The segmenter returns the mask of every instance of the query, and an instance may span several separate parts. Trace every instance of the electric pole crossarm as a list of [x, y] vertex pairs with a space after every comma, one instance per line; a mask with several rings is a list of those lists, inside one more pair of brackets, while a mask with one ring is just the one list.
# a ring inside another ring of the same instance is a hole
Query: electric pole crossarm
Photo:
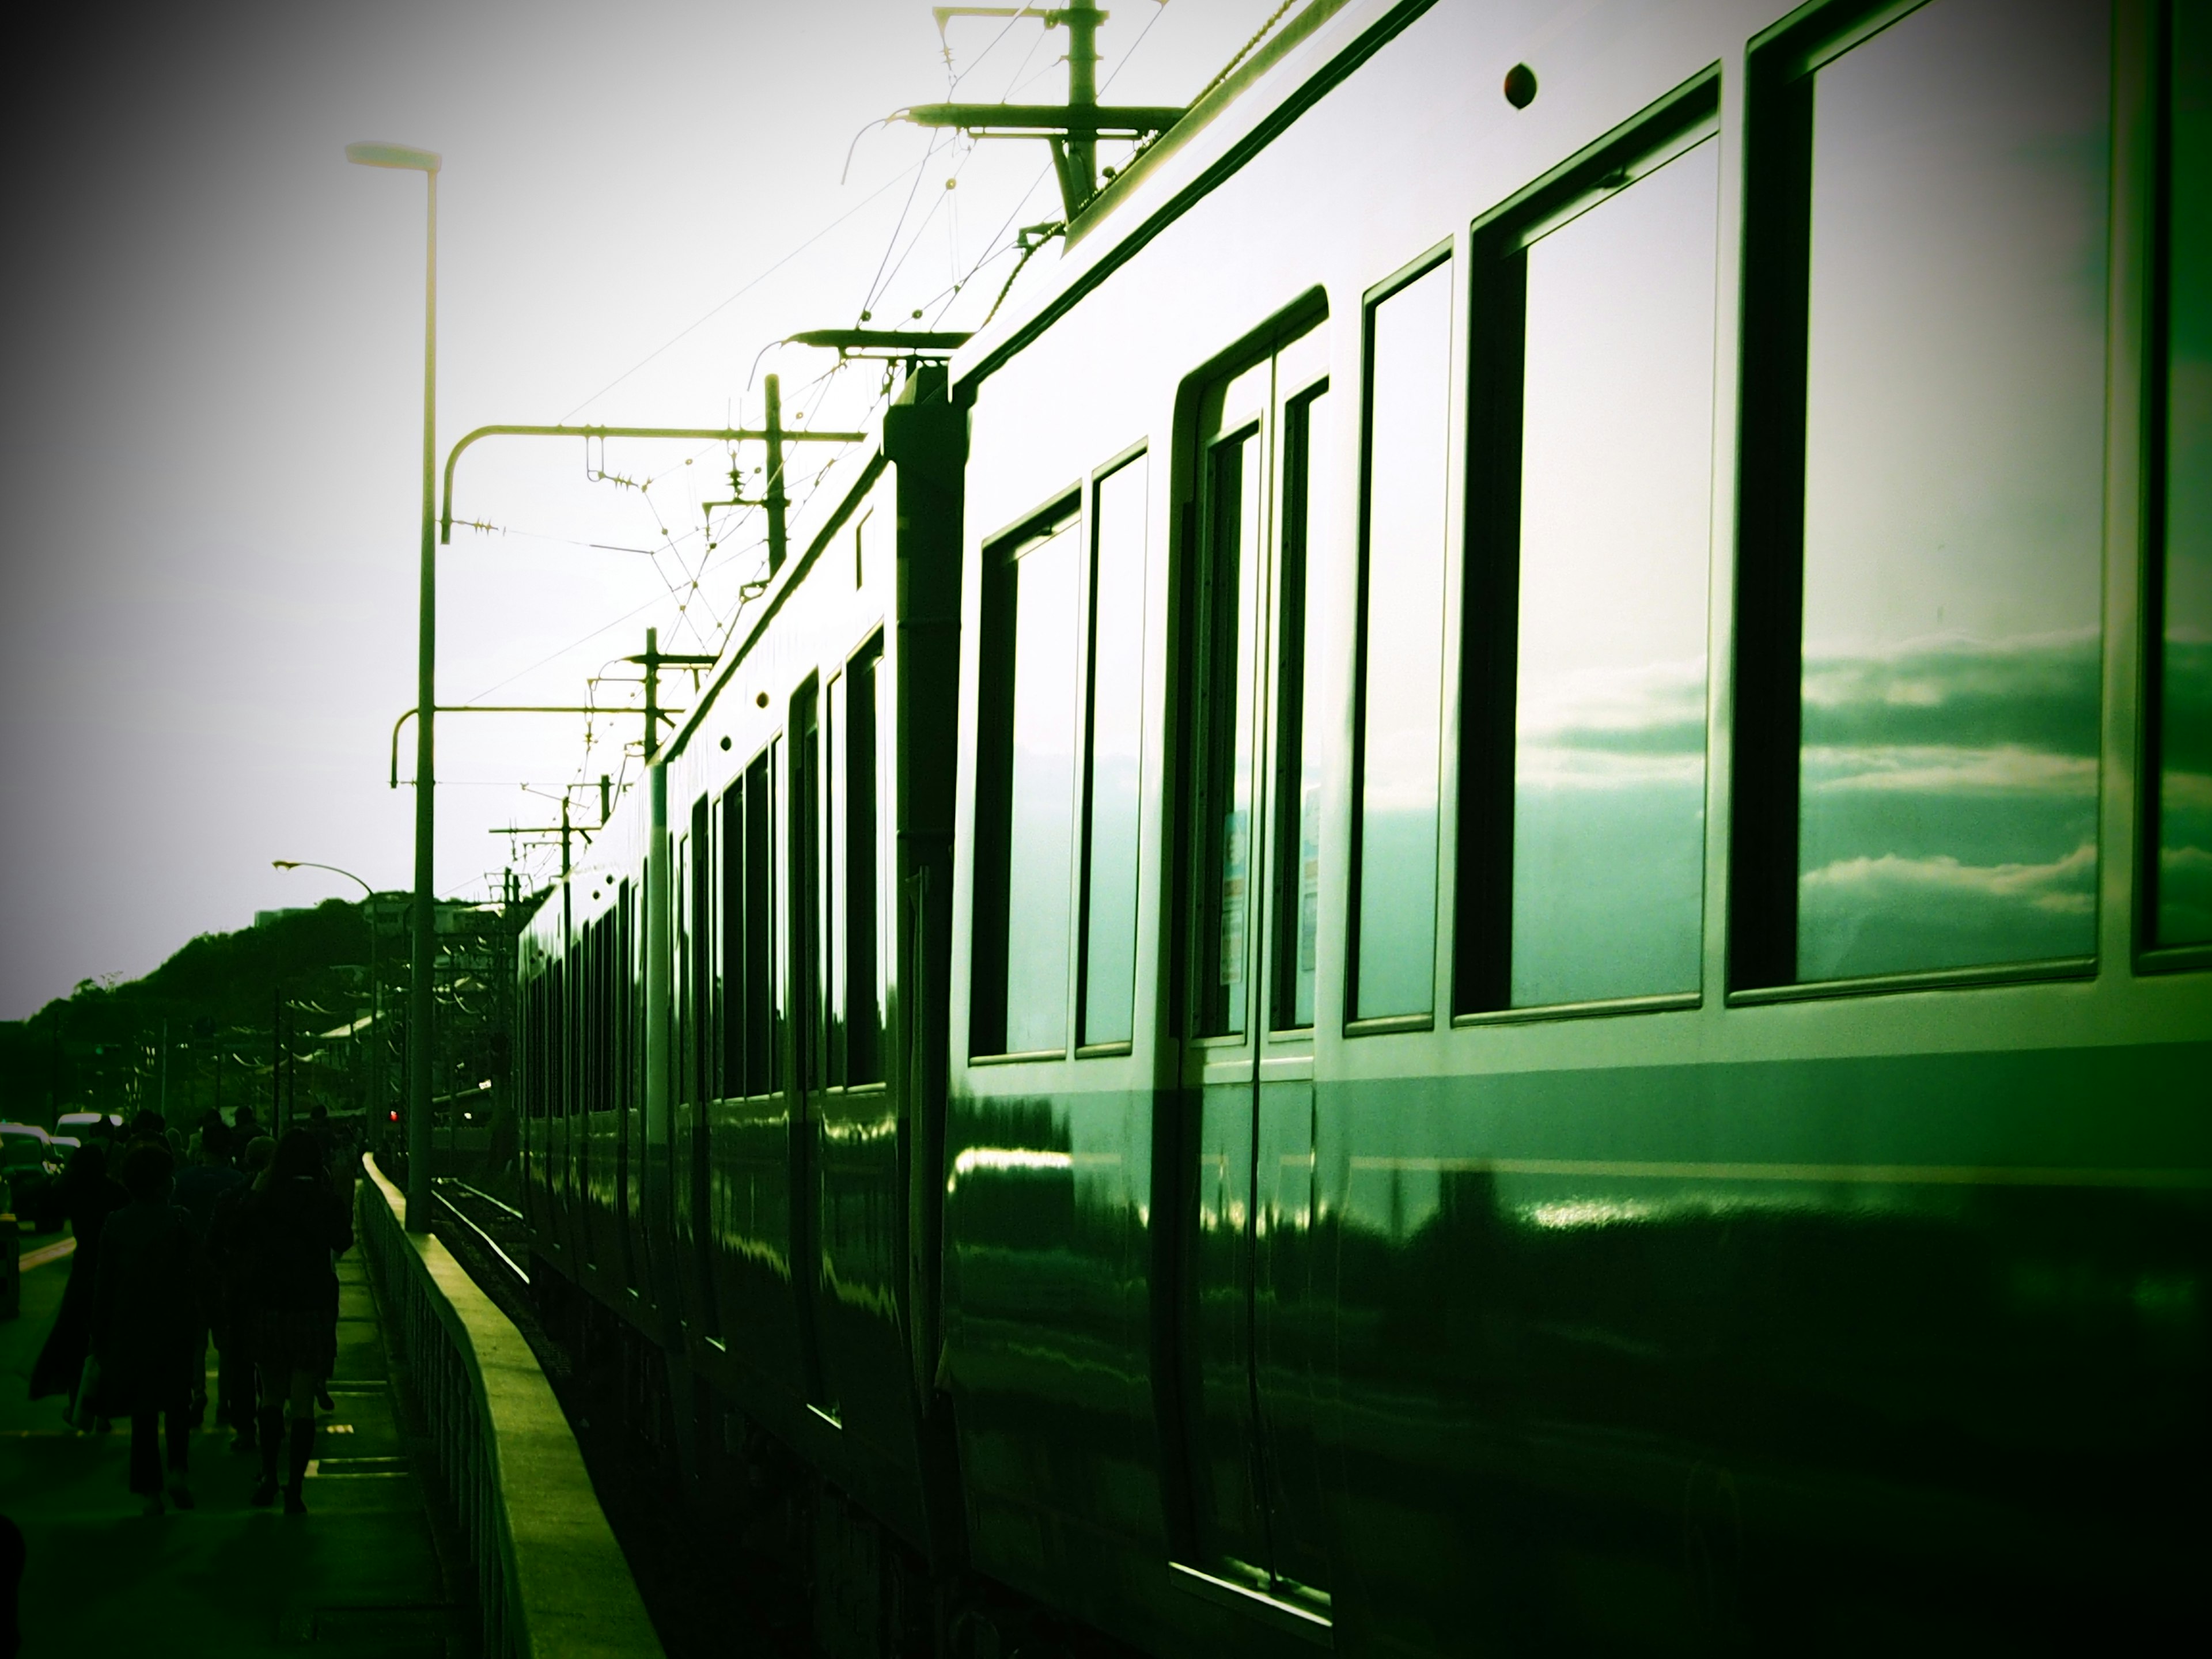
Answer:
[[968, 342], [971, 332], [833, 328], [807, 331], [787, 337], [781, 343], [838, 349], [841, 353], [876, 355], [892, 358], [949, 356]]
[[[450, 450], [444, 471], [444, 487], [440, 541], [449, 545], [453, 519], [453, 494], [456, 466], [463, 453], [481, 439], [495, 436], [660, 439], [732, 442], [769, 442], [772, 434], [765, 429], [714, 428], [679, 428], [637, 427], [494, 424], [480, 427], [465, 435]], [[774, 435], [779, 442], [831, 442], [846, 444], [866, 441], [866, 433], [780, 428]]]
[[[586, 706], [468, 705], [437, 705], [433, 712], [437, 714], [612, 714], [628, 712]], [[389, 787], [395, 789], [399, 786], [398, 759], [400, 734], [407, 721], [416, 717], [418, 709], [411, 708], [399, 716], [392, 730]]]
[[890, 118], [924, 127], [966, 129], [980, 136], [1066, 135], [1079, 137], [1139, 137], [1170, 129], [1186, 112], [1181, 106], [1044, 106], [943, 103], [914, 106], [895, 112]]

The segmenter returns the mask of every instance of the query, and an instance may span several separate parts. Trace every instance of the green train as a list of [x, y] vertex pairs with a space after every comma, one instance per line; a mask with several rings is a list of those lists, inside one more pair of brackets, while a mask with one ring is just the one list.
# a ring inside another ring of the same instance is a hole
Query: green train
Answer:
[[2203, 1], [1311, 0], [1074, 219], [1055, 273], [942, 367], [911, 372], [857, 475], [813, 520], [640, 791], [526, 934], [523, 1162], [539, 1274], [627, 1355], [633, 1398], [704, 1486], [741, 1508], [772, 1489], [822, 1652], [1362, 1654], [2112, 1647], [2204, 1627], [2212, 1390], [2212, 6]]

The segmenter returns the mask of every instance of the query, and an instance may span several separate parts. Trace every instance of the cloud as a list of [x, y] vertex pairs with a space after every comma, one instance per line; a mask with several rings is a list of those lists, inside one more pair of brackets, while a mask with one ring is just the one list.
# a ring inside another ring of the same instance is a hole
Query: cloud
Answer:
[[2020, 793], [2082, 799], [2094, 797], [2098, 779], [2097, 759], [2008, 745], [1980, 749], [1937, 745], [1870, 746], [1809, 746], [1802, 751], [1808, 789], [1821, 792], [1868, 790], [1935, 793]]
[[1948, 855], [1911, 859], [1894, 854], [1840, 860], [1801, 876], [1801, 891], [1808, 904], [1877, 912], [1920, 901], [1966, 898], [1996, 901], [2010, 907], [2024, 905], [2057, 915], [2083, 916], [2093, 910], [2096, 848], [2086, 842], [2057, 860], [2045, 864], [2007, 863], [1988, 866], [1966, 865]]
[[1835, 749], [1862, 745], [2014, 748], [2093, 757], [2097, 752], [2101, 645], [2094, 629], [1990, 641], [1954, 635], [1923, 637], [1881, 652], [1806, 656], [1802, 682], [1803, 732], [1808, 746]]

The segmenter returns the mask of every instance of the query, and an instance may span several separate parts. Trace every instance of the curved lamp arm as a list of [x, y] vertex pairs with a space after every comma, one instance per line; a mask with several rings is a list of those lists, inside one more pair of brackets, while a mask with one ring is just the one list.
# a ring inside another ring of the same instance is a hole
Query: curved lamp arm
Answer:
[[375, 890], [365, 879], [352, 872], [336, 866], [313, 861], [280, 860], [274, 860], [271, 866], [280, 870], [310, 868], [325, 871], [342, 876], [361, 886], [368, 896], [373, 900]]

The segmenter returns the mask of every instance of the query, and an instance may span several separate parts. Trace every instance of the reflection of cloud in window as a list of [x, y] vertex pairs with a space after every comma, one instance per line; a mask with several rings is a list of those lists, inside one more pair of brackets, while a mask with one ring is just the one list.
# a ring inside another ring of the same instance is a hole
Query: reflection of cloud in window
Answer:
[[2093, 902], [2092, 884], [2096, 860], [2094, 845], [2083, 844], [2057, 860], [2044, 864], [1966, 865], [1948, 855], [1911, 860], [1893, 854], [1844, 860], [1802, 875], [1800, 885], [1810, 894], [1820, 889], [1856, 894], [1867, 903], [1892, 903], [1912, 895], [1966, 896], [2033, 904], [2037, 908], [2071, 915], [2089, 914]]
[[1930, 746], [1808, 748], [1804, 752], [1807, 788], [1818, 791], [1874, 790], [1929, 793], [2021, 792], [2087, 798], [2094, 796], [2098, 768], [2094, 757], [2068, 757], [2014, 746], [1966, 748]]
[[2161, 784], [2161, 801], [2167, 808], [2212, 812], [2212, 774], [2182, 772], [2166, 774]]
[[1802, 684], [1808, 744], [1983, 738], [2083, 755], [2095, 753], [2100, 645], [2094, 629], [1989, 641], [1952, 635], [1911, 639], [1879, 651], [1808, 655]]
[[1702, 749], [1705, 722], [1705, 665], [1701, 656], [1686, 660], [1587, 667], [1548, 677], [1536, 695], [1524, 695], [1516, 720], [1521, 738], [1572, 744], [1615, 734], [1695, 732], [1695, 747]]
[[1949, 634], [1920, 635], [1877, 650], [1809, 656], [1803, 672], [1799, 971], [1809, 979], [2079, 955], [2093, 948], [2101, 645], [2094, 628], [1993, 640]]

